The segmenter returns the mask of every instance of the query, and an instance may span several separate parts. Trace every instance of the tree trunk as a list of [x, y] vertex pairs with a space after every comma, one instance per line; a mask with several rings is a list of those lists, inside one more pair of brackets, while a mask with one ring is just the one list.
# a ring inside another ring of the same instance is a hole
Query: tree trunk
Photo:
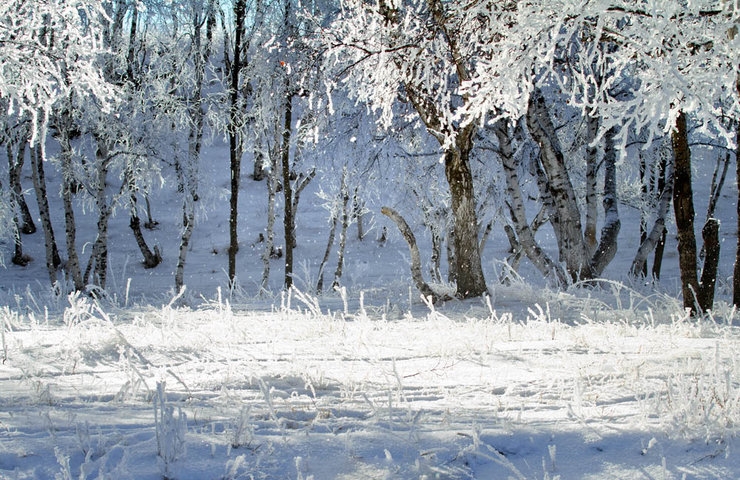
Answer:
[[50, 281], [51, 286], [54, 287], [57, 282], [57, 269], [61, 264], [61, 260], [56, 242], [52, 224], [46, 187], [43, 153], [41, 145], [37, 144], [31, 146], [30, 154], [32, 174], [32, 178], [40, 216], [42, 229], [44, 233], [46, 266]]
[[36, 226], [24, 196], [21, 180], [22, 169], [25, 162], [25, 158], [26, 146], [28, 141], [27, 134], [23, 133], [17, 140], [17, 153], [13, 155], [12, 143], [10, 141], [7, 146], [7, 151], [9, 163], [9, 181], [12, 198], [20, 216], [19, 221], [19, 232], [25, 234], [32, 234], [36, 232]]
[[[109, 156], [109, 151], [104, 140], [98, 142], [97, 164], [97, 179], [95, 187], [95, 200], [98, 211], [97, 232], [96, 240], [93, 246], [94, 269], [93, 282], [103, 290], [106, 288], [107, 276], [108, 254], [108, 225], [112, 210], [111, 206], [107, 202], [105, 191], [107, 179]], [[88, 283], [87, 273], [83, 278], [84, 284]]]
[[[672, 195], [674, 161], [672, 148], [669, 142], [667, 141], [661, 146], [660, 153], [658, 184], [658, 189], [659, 195], [663, 194], [664, 190], [669, 189], [668, 200], [665, 211], [664, 216], [667, 215]], [[667, 235], [667, 229], [663, 226], [662, 234], [655, 247], [654, 261], [652, 271], [652, 278], [656, 280], [660, 279], [662, 263]]]
[[605, 135], [604, 160], [604, 184], [603, 205], [605, 216], [600, 239], [598, 245], [591, 258], [590, 273], [591, 278], [601, 276], [605, 268], [615, 257], [617, 250], [617, 240], [621, 225], [618, 209], [616, 170], [616, 155], [614, 144], [615, 128], [611, 128]]
[[270, 261], [274, 252], [274, 226], [276, 214], [275, 209], [278, 181], [277, 158], [278, 152], [270, 151], [270, 157], [271, 167], [266, 173], [266, 184], [268, 192], [267, 198], [268, 202], [267, 211], [267, 222], [265, 234], [265, 243], [262, 257], [263, 263], [263, 272], [261, 286], [261, 291], [268, 291], [269, 285], [269, 278], [271, 267]]
[[563, 152], [543, 94], [538, 88], [532, 94], [526, 116], [526, 122], [531, 135], [539, 147], [541, 164], [544, 169], [547, 184], [545, 188], [551, 208], [551, 221], [558, 244], [560, 261], [564, 262], [572, 282], [590, 278], [590, 264], [587, 260], [586, 251], [582, 230], [581, 217], [576, 198], [565, 164]]
[[193, 11], [192, 38], [191, 42], [195, 77], [192, 92], [193, 97], [189, 99], [188, 112], [190, 120], [190, 126], [188, 136], [188, 150], [187, 163], [182, 170], [180, 181], [183, 198], [183, 221], [175, 277], [175, 291], [180, 292], [184, 286], [184, 271], [189, 246], [195, 226], [195, 203], [199, 200], [198, 189], [198, 175], [203, 133], [205, 113], [203, 109], [202, 89], [205, 78], [205, 65], [210, 49], [210, 40], [207, 36], [205, 46], [202, 42], [202, 28], [207, 18], [213, 12], [203, 12], [201, 8]]
[[365, 205], [363, 200], [359, 196], [358, 192], [358, 188], [355, 188], [353, 196], [353, 217], [357, 224], [357, 239], [361, 241], [365, 238], [364, 224], [363, 220], [365, 213]]
[[701, 312], [705, 312], [709, 311], [713, 308], [713, 304], [720, 252], [719, 231], [720, 222], [715, 218], [708, 218], [702, 230], [703, 244], [705, 249], [706, 255], [702, 272], [697, 301]]
[[[18, 145], [18, 155], [16, 156], [13, 151], [13, 143], [8, 140], [7, 147], [7, 154], [9, 165], [10, 205], [13, 213], [14, 235], [14, 252], [11, 262], [16, 265], [21, 266], [26, 266], [32, 259], [23, 253], [23, 244], [21, 236], [22, 233], [32, 233], [26, 221], [22, 219], [24, 217], [23, 206], [28, 213], [28, 208], [23, 197], [22, 188], [20, 181], [20, 172], [24, 159], [26, 139], [20, 139]], [[32, 219], [30, 225], [33, 231], [36, 231]], [[28, 232], [24, 232], [24, 228], [28, 228]], [[0, 184], [0, 192], [2, 189], [2, 184]]]
[[73, 153], [69, 138], [72, 125], [71, 113], [72, 103], [71, 98], [68, 98], [58, 126], [59, 132], [60, 154], [62, 177], [62, 187], [61, 191], [65, 218], [65, 235], [67, 251], [67, 258], [66, 271], [72, 278], [73, 284], [76, 291], [82, 291], [85, 286], [83, 281], [79, 258], [76, 247], [76, 223], [72, 199], [75, 180], [73, 170]]
[[598, 215], [597, 190], [597, 183], [599, 166], [598, 153], [598, 148], [593, 144], [597, 137], [600, 122], [598, 116], [586, 115], [587, 135], [587, 141], [585, 158], [586, 162], [586, 214], [584, 236], [585, 247], [587, 257], [592, 258], [596, 252], [597, 246], [597, 235], [596, 235]]
[[232, 290], [235, 286], [236, 272], [236, 256], [239, 249], [238, 240], [238, 197], [240, 185], [241, 161], [243, 147], [241, 134], [239, 130], [239, 96], [240, 76], [242, 65], [242, 44], [245, 32], [246, 10], [246, 0], [236, 0], [234, 7], [234, 17], [235, 27], [233, 55], [230, 74], [230, 107], [229, 130], [230, 174], [231, 174], [230, 185], [229, 229], [230, 239], [228, 254], [228, 269], [229, 285]]
[[388, 207], [382, 207], [381, 212], [392, 220], [396, 224], [409, 246], [411, 259], [411, 270], [412, 278], [417, 288], [425, 298], [431, 298], [434, 303], [439, 300], [439, 295], [433, 291], [429, 285], [423, 279], [420, 253], [413, 232], [401, 215], [394, 210]]
[[485, 280], [483, 273], [478, 240], [478, 225], [473, 180], [469, 164], [469, 157], [472, 146], [472, 140], [475, 130], [471, 128], [465, 128], [458, 136], [454, 146], [447, 149], [444, 156], [446, 178], [450, 188], [452, 210], [454, 221], [454, 244], [455, 261], [452, 266], [456, 271], [457, 295], [462, 298], [470, 298], [484, 295], [487, 291]]
[[288, 93], [285, 100], [284, 121], [282, 135], [281, 160], [284, 201], [284, 218], [285, 259], [284, 280], [284, 289], [289, 290], [293, 283], [293, 250], [296, 241], [295, 228], [295, 221], [293, 207], [293, 194], [291, 182], [290, 153], [290, 145], [292, 129], [292, 94]]
[[519, 243], [527, 257], [532, 263], [546, 278], [550, 278], [562, 285], [568, 284], [565, 275], [561, 269], [546, 253], [538, 244], [527, 220], [525, 207], [519, 181], [519, 166], [514, 154], [507, 125], [503, 120], [494, 125], [494, 131], [498, 140], [500, 155], [506, 178], [507, 192], [510, 201], [508, 204], [514, 230]]
[[[656, 251], [655, 260], [653, 267], [653, 274], [655, 279], [659, 278], [660, 265], [657, 259], [663, 257], [658, 255], [658, 247], [665, 242], [666, 230], [665, 225], [672, 199], [673, 189], [673, 162], [671, 161], [666, 165], [664, 174], [665, 178], [662, 190], [659, 185], [660, 194], [657, 204], [656, 219], [650, 231], [646, 233], [645, 238], [641, 243], [634, 257], [630, 271], [630, 276], [637, 277], [643, 275], [646, 270], [647, 260], [650, 253], [654, 250]], [[656, 269], [659, 275], [655, 276]]]
[[[736, 308], [740, 308], [740, 122], [736, 124], [736, 147], [735, 151], [736, 171], [736, 183], [737, 187], [736, 208], [736, 253], [733, 274], [733, 304]], [[737, 93], [740, 94], [740, 75], [737, 82]]]
[[697, 258], [696, 241], [694, 229], [694, 220], [695, 214], [693, 202], [692, 179], [690, 150], [688, 142], [686, 119], [684, 112], [680, 112], [677, 118], [675, 127], [671, 133], [672, 142], [675, 158], [675, 163], [673, 199], [677, 230], [680, 275], [684, 308], [690, 310], [693, 316], [700, 313], [696, 301], [696, 296], [699, 292], [699, 285], [697, 275]]
[[[647, 277], [648, 273], [647, 257], [654, 245], [652, 241], [648, 243], [649, 234], [647, 228], [647, 212], [645, 208], [642, 208], [640, 214], [640, 247], [630, 270], [630, 275], [635, 277], [640, 276]], [[639, 171], [641, 190], [641, 200], [647, 203], [652, 193], [650, 187], [651, 180], [649, 180], [647, 164], [645, 156], [640, 151], [639, 156]], [[637, 255], [643, 256], [639, 251], [643, 245], [650, 245], [650, 250], [645, 251], [645, 257], [638, 259]], [[641, 270], [639, 272], [634, 270], [635, 266], [639, 266]]]
[[332, 288], [338, 287], [343, 273], [344, 259], [346, 249], [347, 233], [350, 220], [349, 203], [350, 197], [347, 182], [347, 170], [345, 166], [343, 171], [340, 192], [342, 203], [341, 230], [340, 231], [339, 246], [337, 264], [332, 284]]
[[138, 215], [136, 194], [132, 192], [130, 195], [130, 206], [131, 208], [130, 221], [129, 225], [133, 233], [135, 239], [144, 259], [143, 262], [144, 269], [154, 268], [160, 264], [162, 260], [161, 253], [156, 245], [153, 252], [148, 246], [142, 232], [140, 219]]
[[326, 248], [319, 269], [316, 291], [317, 294], [322, 293], [323, 289], [325, 267], [328, 262], [333, 244], [335, 239], [336, 229], [338, 221], [338, 216], [332, 211], [331, 218], [331, 225]]

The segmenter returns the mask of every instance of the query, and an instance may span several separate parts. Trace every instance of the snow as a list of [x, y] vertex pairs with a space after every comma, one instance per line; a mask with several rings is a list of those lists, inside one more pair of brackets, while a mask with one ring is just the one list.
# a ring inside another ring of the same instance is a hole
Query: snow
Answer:
[[[187, 291], [179, 298], [172, 289], [180, 206], [175, 192], [165, 185], [151, 200], [160, 228], [144, 235], [162, 246], [165, 262], [152, 271], [141, 268], [125, 212], [112, 218], [111, 298], [96, 300], [85, 295], [53, 296], [45, 285], [42, 235], [24, 236], [24, 247], [36, 260], [25, 268], [9, 265], [0, 274], [0, 479], [123, 479], [377, 479], [437, 478], [454, 479], [628, 479], [735, 478], [740, 476], [740, 459], [734, 453], [740, 416], [739, 337], [725, 282], [720, 282], [715, 313], [700, 320], [687, 318], [677, 297], [675, 243], [667, 245], [664, 277], [660, 286], [630, 285], [624, 278], [636, 248], [636, 211], [623, 205], [619, 256], [606, 272], [614, 280], [561, 292], [545, 287], [525, 262], [521, 278], [506, 286], [495, 281], [508, 245], [499, 225], [489, 241], [484, 256], [491, 297], [430, 305], [411, 288], [406, 243], [372, 203], [367, 225], [373, 227], [365, 240], [350, 239], [342, 289], [316, 297], [311, 293], [329, 226], [319, 190], [331, 188], [318, 178], [303, 195], [298, 211], [297, 289], [282, 293], [280, 260], [273, 262], [271, 292], [261, 292], [261, 245], [251, 246], [264, 223], [265, 185], [244, 180], [238, 271], [241, 289], [230, 294], [226, 288], [227, 212], [215, 209], [228, 175], [225, 147], [217, 144], [203, 152], [203, 205], [186, 266]], [[94, 212], [80, 210], [80, 247], [94, 239]], [[733, 248], [724, 246], [720, 278], [731, 276]], [[733, 206], [726, 200], [719, 205], [723, 225], [733, 225]], [[376, 240], [381, 226], [388, 226], [389, 239], [382, 247]], [[429, 255], [429, 239], [419, 234], [422, 255]], [[697, 212], [702, 210], [703, 193], [697, 193]], [[398, 193], [389, 188], [379, 201]]]
[[[5, 314], [5, 360], [0, 370], [2, 389], [0, 476], [4, 478], [161, 478], [166, 468], [170, 478], [561, 478], [729, 478], [740, 472], [740, 463], [732, 453], [740, 392], [735, 366], [739, 342], [734, 326], [676, 318], [670, 323], [582, 318], [571, 323], [548, 317], [546, 309], [534, 309], [524, 319], [490, 310], [479, 302], [461, 302], [446, 312], [436, 310], [391, 319], [386, 311], [317, 313], [294, 297], [290, 306], [259, 313], [214, 303], [196, 309], [167, 307], [100, 312], [89, 298], [71, 297], [66, 318], [33, 319]], [[174, 418], [188, 422], [182, 434], [160, 434], [152, 401], [163, 403]], [[156, 453], [169, 447], [167, 466]]]

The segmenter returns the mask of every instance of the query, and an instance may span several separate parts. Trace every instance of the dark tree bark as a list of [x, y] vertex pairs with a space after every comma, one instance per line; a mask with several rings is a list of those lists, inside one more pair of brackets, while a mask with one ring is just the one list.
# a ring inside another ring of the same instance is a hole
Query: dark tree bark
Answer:
[[44, 233], [46, 266], [52, 288], [57, 282], [57, 269], [62, 263], [55, 238], [53, 227], [51, 221], [51, 217], [46, 187], [45, 172], [43, 164], [43, 151], [40, 145], [36, 144], [31, 146], [30, 151], [32, 178], [40, 216], [42, 229]]
[[239, 125], [239, 97], [240, 75], [242, 67], [242, 45], [245, 34], [246, 10], [246, 0], [236, 0], [234, 7], [234, 15], [235, 29], [233, 51], [230, 72], [230, 106], [229, 129], [230, 173], [229, 233], [230, 239], [228, 254], [228, 275], [230, 288], [235, 288], [236, 270], [236, 256], [239, 249], [238, 240], [238, 197], [240, 185], [241, 165], [241, 159], [243, 151], [242, 137]]
[[19, 218], [19, 231], [24, 234], [33, 234], [37, 230], [30, 210], [23, 194], [23, 189], [21, 179], [22, 168], [25, 162], [25, 155], [28, 139], [26, 133], [17, 139], [17, 151], [13, 154], [12, 142], [7, 144], [7, 151], [9, 163], [9, 181], [13, 202], [18, 210]]
[[680, 275], [684, 308], [688, 309], [694, 314], [700, 313], [695, 299], [699, 292], [699, 284], [697, 276], [697, 259], [696, 240], [694, 230], [694, 222], [695, 212], [693, 202], [693, 196], [691, 172], [691, 161], [685, 113], [680, 112], [676, 121], [676, 125], [671, 134], [675, 160], [673, 199], [677, 230]]
[[73, 152], [70, 140], [71, 131], [73, 126], [72, 119], [72, 100], [71, 94], [63, 108], [58, 126], [60, 149], [60, 155], [62, 178], [62, 186], [61, 193], [64, 211], [65, 225], [65, 235], [67, 254], [66, 272], [71, 276], [75, 291], [82, 291], [85, 286], [82, 275], [79, 258], [76, 246], [76, 223], [72, 197], [76, 187], [76, 182], [73, 171]]
[[158, 247], [155, 246], [153, 252], [149, 247], [143, 235], [140, 218], [138, 214], [136, 193], [131, 193], [130, 200], [131, 212], [129, 226], [132, 231], [138, 246], [143, 256], [143, 264], [144, 268], [149, 269], [154, 268], [160, 264], [162, 260], [161, 253]]
[[285, 100], [284, 121], [282, 135], [281, 160], [284, 201], [284, 218], [285, 259], [284, 280], [284, 288], [289, 290], [293, 283], [293, 250], [296, 242], [295, 225], [295, 221], [293, 207], [293, 193], [291, 181], [290, 154], [290, 146], [292, 130], [292, 107], [293, 95], [288, 93]]
[[450, 147], [445, 153], [445, 174], [450, 187], [455, 236], [454, 238], [455, 263], [452, 267], [456, 270], [457, 295], [462, 298], [480, 297], [486, 293], [487, 289], [483, 272], [478, 240], [478, 225], [473, 180], [469, 162], [469, 156], [472, 149], [472, 137], [475, 130], [466, 128], [458, 136], [455, 148]]
[[706, 254], [702, 271], [698, 295], [698, 301], [699, 307], [702, 312], [706, 312], [712, 309], [713, 305], [720, 252], [719, 233], [720, 221], [714, 218], [708, 218], [702, 230], [702, 234], [703, 242]]
[[585, 158], [586, 164], [586, 208], [584, 237], [587, 256], [591, 257], [595, 254], [597, 247], [597, 221], [598, 217], [597, 190], [599, 163], [597, 146], [593, 144], [597, 136], [600, 125], [599, 117], [587, 115], [586, 119], [587, 133], [587, 141]]
[[[476, 297], [488, 293], [482, 268], [478, 239], [478, 225], [474, 185], [469, 163], [477, 126], [475, 122], [463, 127], [443, 124], [443, 117], [440, 113], [440, 105], [435, 104], [434, 96], [427, 91], [427, 87], [423, 82], [408, 81], [402, 84], [406, 95], [429, 132], [439, 141], [444, 150], [445, 176], [450, 189], [454, 231], [453, 248], [454, 257], [450, 265], [450, 276], [456, 283], [458, 296], [462, 298]], [[462, 54], [458, 44], [458, 39], [450, 29], [449, 21], [443, 0], [428, 0], [431, 28], [441, 32], [458, 81], [463, 82], [471, 78], [467, 59]], [[397, 8], [383, 1], [380, 5], [380, 12], [388, 23], [402, 29]], [[452, 133], [452, 141], [448, 143], [440, 132]], [[399, 62], [399, 68], [407, 68]]]

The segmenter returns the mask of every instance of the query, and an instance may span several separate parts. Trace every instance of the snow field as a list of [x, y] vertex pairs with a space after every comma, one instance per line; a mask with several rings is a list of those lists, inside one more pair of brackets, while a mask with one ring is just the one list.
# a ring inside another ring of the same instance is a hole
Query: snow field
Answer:
[[[331, 312], [319, 299], [295, 290], [275, 300], [273, 309], [238, 308], [218, 299], [195, 309], [173, 305], [122, 310], [73, 294], [61, 313], [44, 316], [2, 308], [3, 341], [0, 374], [0, 478], [125, 478], [142, 479], [235, 478], [348, 479], [371, 478], [733, 478], [740, 467], [733, 450], [740, 413], [740, 381], [735, 374], [739, 341], [729, 313], [699, 322], [652, 298], [652, 306], [663, 311], [610, 308], [592, 292], [575, 295], [549, 293], [558, 304], [534, 304], [524, 312], [498, 313], [495, 299], [479, 300], [436, 306], [420, 301], [399, 318], [381, 308], [366, 308], [361, 298], [336, 303], [341, 307]], [[496, 297], [502, 304], [518, 294], [516, 286], [499, 288]], [[649, 301], [632, 292], [618, 292], [630, 302]]]

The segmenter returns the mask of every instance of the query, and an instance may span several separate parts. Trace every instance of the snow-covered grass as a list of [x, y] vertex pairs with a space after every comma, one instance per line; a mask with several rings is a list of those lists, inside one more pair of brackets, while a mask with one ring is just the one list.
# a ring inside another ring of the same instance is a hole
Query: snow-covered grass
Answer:
[[[434, 305], [416, 299], [410, 307], [366, 304], [361, 291], [320, 298], [295, 290], [256, 305], [233, 304], [218, 296], [197, 307], [178, 306], [176, 301], [160, 307], [127, 308], [73, 294], [57, 312], [42, 308], [33, 298], [18, 296], [17, 305], [0, 310], [3, 361], [0, 370], [0, 478], [220, 479], [253, 478], [504, 478], [527, 479], [612, 478], [735, 478], [740, 472], [740, 460], [733, 454], [740, 417], [740, 380], [737, 373], [739, 338], [731, 309], [702, 320], [691, 319], [663, 296], [647, 296], [614, 282], [597, 288], [534, 292], [519, 285], [499, 286], [491, 298]], [[519, 311], [496, 309], [505, 304], [529, 305]]]

